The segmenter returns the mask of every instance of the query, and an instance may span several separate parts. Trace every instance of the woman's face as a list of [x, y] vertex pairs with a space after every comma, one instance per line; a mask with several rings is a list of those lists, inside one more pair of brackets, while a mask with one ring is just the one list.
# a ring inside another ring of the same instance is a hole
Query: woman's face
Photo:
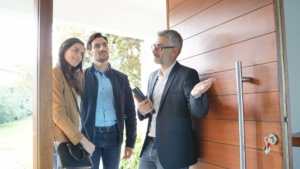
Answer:
[[84, 55], [84, 47], [83, 45], [79, 43], [76, 43], [70, 47], [66, 52], [64, 56], [65, 59], [70, 66], [71, 67], [75, 67], [81, 62]]

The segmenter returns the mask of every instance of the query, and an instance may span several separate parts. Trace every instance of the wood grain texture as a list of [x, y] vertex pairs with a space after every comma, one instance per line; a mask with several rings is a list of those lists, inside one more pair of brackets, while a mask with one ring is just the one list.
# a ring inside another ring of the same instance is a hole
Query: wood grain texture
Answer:
[[[223, 1], [200, 13], [171, 28], [179, 31], [184, 39], [195, 35], [210, 29], [219, 25], [221, 25], [229, 21], [251, 12], [257, 13], [254, 11], [260, 8], [269, 4], [272, 4], [273, 0], [253, 0], [249, 1], [249, 0], [244, 1], [238, 0], [223, 0]], [[254, 25], [257, 26], [259, 25]]]
[[276, 37], [275, 33], [273, 33], [262, 36], [229, 46], [206, 53], [193, 57], [187, 59], [179, 60], [180, 63], [186, 66], [196, 69], [199, 74], [200, 75], [218, 72], [227, 71], [225, 70], [235, 69], [235, 61], [241, 61], [244, 67], [277, 61], [276, 44]]
[[[204, 141], [199, 140], [198, 142], [199, 150], [199, 160], [203, 162], [226, 168], [232, 169], [236, 169], [240, 168], [239, 163], [240, 159], [239, 154], [239, 148], [238, 146], [234, 146], [223, 144], [215, 143]], [[268, 154], [267, 155], [261, 150], [246, 148], [246, 168], [251, 169], [281, 169], [283, 168], [282, 163], [282, 155], [281, 153], [273, 152], [272, 151]]]
[[[228, 120], [201, 119], [194, 119], [194, 128], [196, 136], [199, 140], [203, 140], [212, 142], [225, 144], [230, 145], [239, 146], [239, 134], [238, 121]], [[282, 152], [281, 129], [280, 122], [265, 122], [245, 121], [244, 125], [245, 129], [245, 146], [248, 148], [262, 150], [265, 145], [264, 138], [273, 133], [278, 136], [278, 143], [275, 145], [271, 145], [271, 152]]]
[[[236, 19], [197, 35], [185, 40], [184, 41], [182, 50], [178, 60], [208, 52], [214, 50], [237, 43], [244, 41], [270, 33], [275, 32], [274, 21], [273, 9], [273, 5], [269, 5], [265, 7], [255, 11]], [[183, 33], [188, 30], [177, 30], [181, 33]]]
[[[196, 69], [199, 74], [200, 81], [213, 77], [217, 79], [207, 93], [210, 104], [210, 109], [208, 115], [203, 119], [193, 119], [193, 126], [198, 143], [199, 155], [199, 162], [190, 168], [194, 169], [207, 168], [212, 169], [228, 168], [233, 169], [240, 168], [239, 141], [237, 100], [236, 91], [236, 80], [235, 61], [242, 61], [242, 77], [253, 77], [253, 83], [243, 83], [244, 114], [245, 124], [246, 162], [246, 168], [255, 169], [279, 169], [283, 168], [283, 149], [281, 120], [281, 114], [279, 78], [278, 72], [280, 68], [277, 58], [277, 37], [276, 26], [277, 22], [275, 21], [276, 9], [273, 0], [249, 0], [245, 1], [235, 0], [187, 0], [174, 8], [169, 10], [169, 23], [170, 29], [176, 30], [182, 35], [184, 42], [182, 50], [180, 55], [177, 59], [181, 64]], [[265, 145], [264, 138], [272, 133], [276, 134], [279, 138], [279, 142], [275, 145], [271, 145], [271, 152], [266, 155], [262, 149]]]
[[35, 12], [35, 16], [37, 19], [37, 51], [36, 65], [34, 87], [34, 98], [33, 127], [33, 153], [34, 157], [33, 166], [34, 169], [48, 169], [53, 168], [52, 159], [52, 143], [53, 139], [52, 132], [52, 34], [53, 12], [53, 0], [35, 0], [34, 3]]
[[170, 27], [172, 27], [177, 24], [183, 21], [210, 7], [216, 4], [217, 3], [223, 1], [221, 0], [208, 0], [210, 1], [204, 0], [187, 0], [169, 12], [169, 19]]
[[[260, 121], [279, 122], [280, 120], [280, 109], [279, 92], [268, 92], [266, 93], [257, 93], [245, 94], [243, 95], [244, 105], [244, 120]], [[205, 118], [208, 119], [231, 120], [238, 120], [238, 114], [237, 95], [225, 95], [223, 96], [219, 96], [207, 97], [210, 104], [209, 112]]]
[[[278, 82], [278, 77], [277, 62], [274, 62], [266, 64], [260, 65], [250, 67], [242, 68], [242, 76], [245, 77], [252, 77], [253, 79], [251, 83], [247, 82], [243, 83], [243, 93], [249, 93], [268, 92], [279, 91]], [[235, 70], [231, 70], [229, 71], [228, 71], [206, 75], [202, 75], [200, 76], [200, 80], [204, 80], [209, 78], [211, 77], [216, 78], [216, 81], [212, 84], [211, 88], [207, 91], [207, 95], [210, 96], [223, 95], [227, 95], [236, 94], [236, 72]]]
[[176, 7], [182, 3], [186, 1], [187, 0], [168, 0], [169, 2], [169, 10], [171, 10]]
[[292, 134], [292, 146], [299, 147], [300, 147], [300, 132]]
[[199, 161], [194, 165], [189, 167], [189, 169], [225, 169], [223, 167], [215, 166], [210, 164], [204, 163], [200, 161]]

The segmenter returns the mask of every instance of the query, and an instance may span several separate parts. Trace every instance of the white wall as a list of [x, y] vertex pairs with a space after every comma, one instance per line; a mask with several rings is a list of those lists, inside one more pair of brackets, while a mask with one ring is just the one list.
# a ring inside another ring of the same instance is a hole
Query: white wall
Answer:
[[[292, 133], [300, 132], [300, 106], [299, 102], [300, 92], [300, 62], [300, 20], [298, 19], [300, 15], [300, 0], [284, 0], [284, 12], [285, 18], [286, 36], [288, 65], [289, 87], [290, 99], [291, 117], [289, 118], [291, 123], [291, 127]], [[294, 169], [300, 169], [300, 147], [293, 147]]]

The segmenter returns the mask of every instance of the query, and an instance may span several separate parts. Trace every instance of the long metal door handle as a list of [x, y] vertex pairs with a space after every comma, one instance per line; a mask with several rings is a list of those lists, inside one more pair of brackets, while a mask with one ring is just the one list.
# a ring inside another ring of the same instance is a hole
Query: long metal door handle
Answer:
[[245, 145], [244, 122], [243, 103], [243, 89], [242, 82], [251, 82], [253, 78], [249, 77], [242, 77], [241, 62], [242, 61], [236, 61], [235, 63], [236, 69], [236, 73], [237, 91], [238, 107], [238, 111], [239, 129], [239, 133], [240, 151], [240, 169], [246, 169], [246, 165], [245, 156], [246, 158], [245, 151]]

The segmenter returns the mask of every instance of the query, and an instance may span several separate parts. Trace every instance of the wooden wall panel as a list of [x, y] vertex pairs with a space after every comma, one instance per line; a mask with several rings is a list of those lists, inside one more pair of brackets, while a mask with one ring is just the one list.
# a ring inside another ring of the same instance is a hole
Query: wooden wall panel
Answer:
[[216, 50], [209, 52], [193, 57], [186, 59], [178, 61], [185, 66], [192, 67], [197, 70], [200, 75], [224, 71], [227, 70], [235, 69], [235, 61], [241, 61], [244, 67], [277, 61], [277, 57], [275, 39], [275, 33], [271, 33], [266, 35], [255, 38], [249, 40]]
[[221, 166], [225, 168], [239, 169], [239, 147], [230, 145], [221, 144], [198, 140], [198, 144], [199, 160], [206, 163], [213, 164], [217, 166]]
[[[200, 81], [213, 77], [217, 79], [207, 93], [210, 104], [210, 109], [208, 115], [203, 119], [193, 119], [193, 126], [198, 143], [199, 153], [199, 162], [190, 168], [194, 169], [203, 168], [215, 169], [228, 168], [232, 169], [240, 168], [238, 119], [238, 110], [236, 90], [236, 80], [235, 61], [242, 61], [242, 77], [253, 77], [253, 83], [243, 83], [243, 88], [245, 131], [246, 157], [246, 167], [252, 169], [260, 168], [269, 169], [276, 169], [283, 168], [283, 148], [281, 136], [282, 128], [280, 91], [279, 82], [279, 72], [276, 25], [275, 18], [277, 17], [275, 12], [276, 8], [273, 0], [187, 0], [183, 1], [177, 0], [173, 0], [173, 7], [169, 5], [168, 22], [170, 29], [177, 30], [182, 36], [184, 40], [183, 48], [180, 55], [177, 59], [181, 64], [196, 69], [199, 74]], [[277, 134], [279, 141], [276, 146], [272, 145], [270, 153], [266, 155], [262, 149], [265, 145], [264, 138], [272, 133]]]
[[[205, 141], [201, 141], [199, 140], [198, 142], [200, 155], [199, 153], [199, 160], [206, 163], [214, 164], [214, 165], [232, 169], [236, 169], [240, 168], [239, 163], [239, 147], [237, 146], [233, 146], [229, 145], [210, 142]], [[246, 164], [246, 168], [249, 169], [282, 169], [282, 157], [281, 153], [274, 152], [272, 151], [268, 154], [264, 154], [263, 150], [259, 150], [247, 148], [246, 151], [246, 157], [247, 159]]]
[[246, 149], [246, 156], [247, 160], [246, 163], [246, 168], [251, 169], [281, 169], [283, 168], [283, 164], [282, 153], [278, 153], [271, 151], [270, 153], [266, 154], [262, 151], [258, 151], [254, 149]]
[[189, 167], [189, 169], [224, 169], [224, 167], [215, 166], [210, 164], [204, 163], [200, 161], [199, 161], [194, 165]]
[[170, 22], [170, 27], [172, 27], [177, 24], [206, 9], [216, 4], [217, 3], [223, 1], [221, 0], [208, 0], [210, 1], [204, 0], [186, 0], [185, 2], [180, 5], [176, 8], [172, 9], [169, 13], [170, 17], [169, 24]]
[[[244, 120], [250, 120], [276, 122], [274, 121], [280, 122], [280, 112], [279, 107], [280, 109], [279, 92], [268, 92], [266, 93], [252, 93], [243, 95], [244, 103]], [[238, 114], [237, 95], [225, 95], [223, 96], [218, 96], [208, 97], [209, 102], [210, 106], [209, 112], [205, 118], [208, 119], [231, 120], [238, 120]]]
[[[239, 136], [238, 121], [226, 120], [202, 119], [194, 119], [195, 125], [195, 132], [197, 139], [201, 140], [220, 143], [230, 145], [239, 146]], [[265, 122], [245, 121], [245, 146], [248, 148], [252, 148], [260, 150], [265, 146], [264, 138], [268, 136], [268, 135], [272, 133], [278, 136], [279, 140], [276, 145], [271, 145], [272, 152], [281, 152], [282, 146], [281, 137], [281, 129], [280, 122]]]
[[223, 1], [202, 12], [171, 28], [179, 31], [183, 37], [185, 39], [212, 28], [222, 24], [236, 18], [248, 13], [255, 10], [264, 6], [268, 4], [271, 4], [273, 0], [242, 0], [244, 1], [238, 0], [223, 0]]
[[168, 0], [169, 4], [169, 10], [170, 10], [176, 7], [182, 3], [186, 1], [187, 0]]
[[[269, 5], [265, 7], [236, 19], [202, 33], [195, 36], [191, 38], [184, 40], [184, 44], [181, 53], [177, 60], [197, 55], [214, 50], [237, 43], [243, 41], [264, 35], [275, 31], [275, 27], [273, 11], [273, 5]], [[188, 30], [177, 30], [181, 33], [188, 32]]]
[[[242, 68], [242, 73], [244, 77], [251, 77], [253, 78], [252, 83], [243, 83], [243, 91], [244, 93], [248, 93], [267, 92], [278, 91], [278, 81], [277, 64], [278, 63], [275, 62], [271, 63], [250, 67]], [[235, 70], [232, 70], [228, 71], [206, 75], [204, 75], [200, 76], [200, 80], [204, 80], [210, 78], [208, 77], [213, 77], [217, 79], [213, 84], [211, 88], [207, 91], [207, 95], [210, 96], [223, 95], [236, 94], [236, 83]]]

